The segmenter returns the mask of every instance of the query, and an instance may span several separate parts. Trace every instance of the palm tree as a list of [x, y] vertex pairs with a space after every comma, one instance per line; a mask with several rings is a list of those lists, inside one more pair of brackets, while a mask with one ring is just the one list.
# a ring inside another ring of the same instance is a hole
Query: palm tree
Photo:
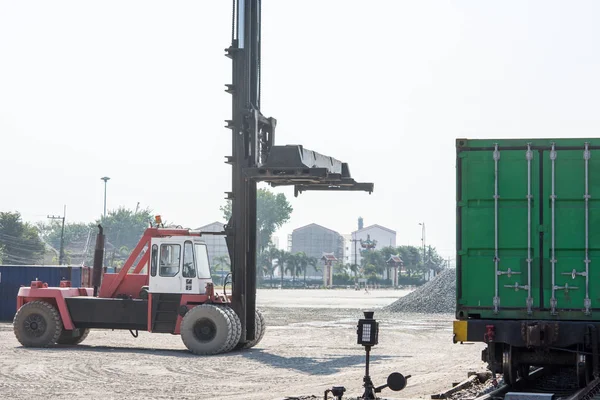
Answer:
[[[319, 259], [316, 257], [308, 257], [306, 260], [308, 264], [309, 265], [317, 272], [321, 270], [319, 267]], [[304, 273], [304, 283], [306, 286], [306, 270]]]
[[283, 288], [284, 281], [285, 267], [289, 260], [291, 256], [292, 255], [288, 252], [284, 250], [279, 250], [278, 253], [277, 266], [278, 266], [280, 270], [281, 282], [281, 287]]
[[309, 257], [303, 252], [297, 252], [296, 255], [297, 266], [299, 270], [297, 271], [298, 273], [302, 272], [304, 277], [304, 285], [306, 288], [306, 276], [307, 268], [309, 264]]
[[346, 268], [351, 272], [354, 273], [355, 281], [358, 279], [359, 266], [356, 264], [346, 264]]
[[298, 255], [296, 254], [289, 254], [289, 257], [286, 266], [286, 271], [289, 271], [292, 276], [292, 281], [294, 284], [295, 280], [296, 273], [298, 262]]
[[276, 247], [270, 246], [267, 250], [262, 252], [261, 254], [265, 254], [265, 256], [268, 261], [268, 265], [265, 269], [265, 272], [269, 274], [271, 278], [271, 287], [273, 287], [274, 276], [275, 266], [273, 265], [273, 261], [279, 258], [280, 252]]

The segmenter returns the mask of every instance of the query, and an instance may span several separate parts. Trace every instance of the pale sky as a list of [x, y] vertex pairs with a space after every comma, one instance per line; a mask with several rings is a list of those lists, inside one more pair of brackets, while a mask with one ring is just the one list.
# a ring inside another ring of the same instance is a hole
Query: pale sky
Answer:
[[[292, 229], [314, 222], [344, 234], [356, 229], [357, 218], [396, 230], [398, 244], [420, 245], [422, 220], [427, 225], [427, 241], [447, 257], [455, 257], [455, 138], [599, 137], [600, 131], [600, 3], [592, 1], [432, 1], [264, 0], [263, 7], [262, 113], [277, 118], [276, 144], [298, 144], [349, 163], [354, 179], [375, 182], [375, 192], [307, 192], [294, 199], [292, 187], [283, 189], [295, 209], [290, 221], [278, 233], [282, 246]], [[61, 214], [66, 203], [68, 221], [89, 221], [100, 216], [103, 208], [103, 176], [109, 176], [107, 208], [147, 206], [166, 219], [191, 228], [222, 219], [219, 207], [231, 185], [231, 169], [223, 160], [230, 152], [230, 134], [222, 121], [231, 117], [231, 97], [222, 90], [231, 80], [231, 61], [223, 55], [231, 40], [231, 1], [18, 1], [0, 0], [0, 211], [19, 210], [27, 221], [45, 220], [46, 214]]]

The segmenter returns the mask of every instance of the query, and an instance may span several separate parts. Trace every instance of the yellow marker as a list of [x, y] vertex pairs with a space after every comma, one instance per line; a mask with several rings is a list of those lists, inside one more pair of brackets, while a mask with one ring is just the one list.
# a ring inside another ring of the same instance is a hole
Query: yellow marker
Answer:
[[453, 342], [455, 343], [462, 342], [466, 342], [467, 340], [467, 321], [453, 321], [453, 333], [454, 331]]

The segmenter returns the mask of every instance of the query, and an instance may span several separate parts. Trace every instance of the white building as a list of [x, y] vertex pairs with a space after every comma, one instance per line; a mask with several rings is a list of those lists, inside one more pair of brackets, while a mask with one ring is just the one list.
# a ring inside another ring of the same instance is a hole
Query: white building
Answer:
[[[204, 235], [202, 237], [206, 244], [209, 258], [210, 265], [214, 268], [217, 263], [217, 259], [220, 257], [225, 256], [229, 259], [229, 255], [224, 235]], [[220, 222], [214, 222], [196, 229], [202, 232], [223, 232], [225, 224]]]
[[396, 245], [396, 233], [395, 231], [380, 225], [374, 224], [352, 232], [351, 236], [349, 249], [350, 253], [350, 264], [360, 264], [362, 259], [360, 252], [368, 241], [374, 242], [375, 245], [374, 250], [381, 250], [382, 248], [390, 246], [395, 247]]
[[342, 257], [343, 263], [345, 266], [347, 264], [351, 264], [353, 259], [351, 258], [352, 256], [353, 248], [352, 235], [350, 234], [344, 234], [342, 235], [343, 239], [343, 253]]

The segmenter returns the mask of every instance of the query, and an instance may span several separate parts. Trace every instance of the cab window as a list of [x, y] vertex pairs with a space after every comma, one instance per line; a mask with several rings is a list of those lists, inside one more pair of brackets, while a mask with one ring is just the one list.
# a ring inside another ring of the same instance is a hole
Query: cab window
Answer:
[[201, 278], [207, 279], [211, 277], [207, 249], [206, 245], [202, 244], [195, 244], [195, 248], [197, 264], [198, 272], [198, 277]]
[[196, 268], [194, 259], [193, 246], [192, 242], [186, 241], [184, 244], [183, 266], [183, 270], [182, 274], [184, 278], [196, 278]]
[[160, 267], [159, 269], [161, 277], [174, 277], [179, 273], [180, 265], [181, 250], [181, 246], [177, 244], [162, 244], [160, 250], [160, 259], [159, 263]]
[[155, 277], [157, 272], [158, 256], [158, 247], [156, 244], [152, 246], [151, 257], [151, 276]]

